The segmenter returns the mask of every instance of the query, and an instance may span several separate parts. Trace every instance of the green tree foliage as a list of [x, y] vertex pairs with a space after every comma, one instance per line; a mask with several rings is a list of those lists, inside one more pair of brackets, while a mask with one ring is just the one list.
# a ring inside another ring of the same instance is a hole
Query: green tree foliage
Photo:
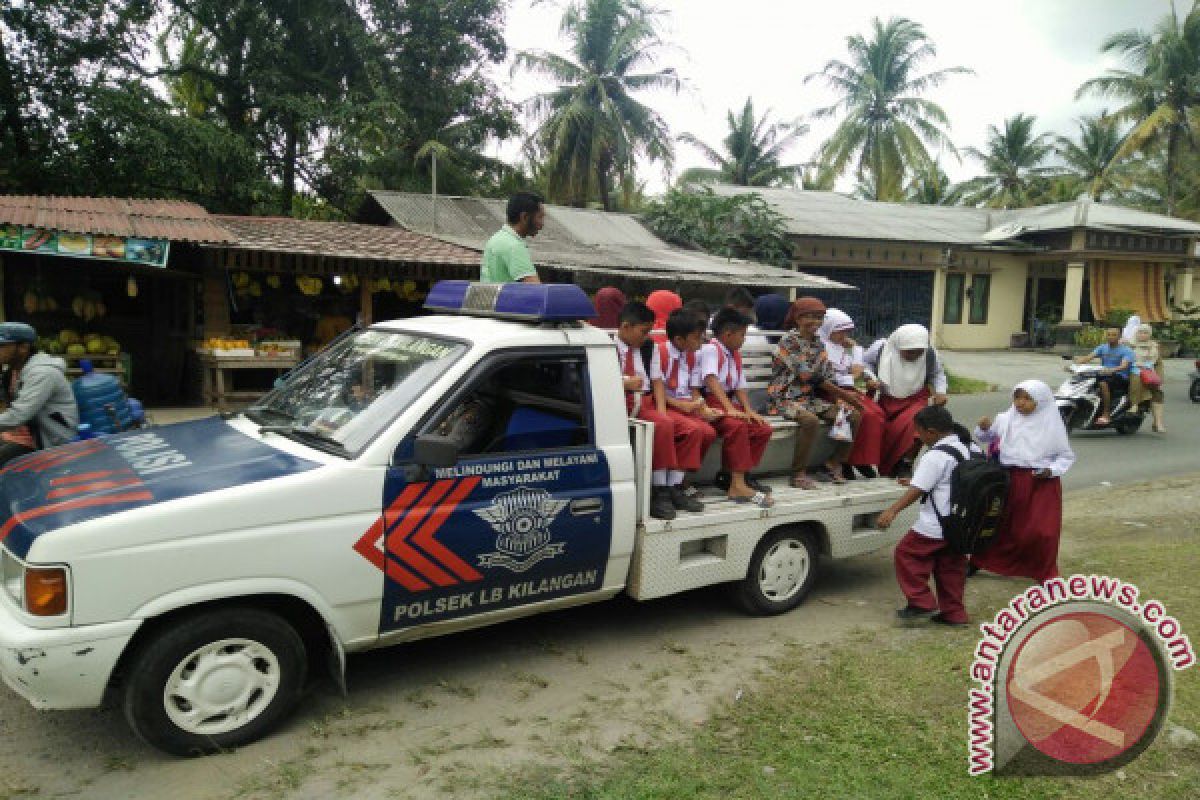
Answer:
[[1164, 188], [1161, 211], [1174, 215], [1185, 176], [1180, 168], [1188, 154], [1196, 150], [1195, 117], [1200, 101], [1200, 2], [1196, 2], [1181, 22], [1172, 4], [1170, 13], [1161, 20], [1152, 33], [1135, 30], [1122, 31], [1106, 39], [1102, 52], [1122, 56], [1128, 69], [1110, 69], [1104, 75], [1085, 82], [1076, 95], [1094, 94], [1114, 98], [1126, 103], [1114, 115], [1133, 125], [1117, 155], [1122, 158], [1138, 152], [1146, 153], [1162, 147], [1164, 152]]
[[1119, 121], [1105, 114], [1081, 117], [1078, 121], [1078, 138], [1074, 140], [1061, 136], [1057, 137], [1057, 151], [1065, 166], [1065, 190], [1076, 194], [1087, 193], [1093, 200], [1109, 200], [1118, 198], [1123, 191], [1130, 188], [1131, 170], [1131, 158], [1120, 156], [1126, 133]]
[[730, 258], [739, 258], [785, 267], [791, 264], [792, 248], [787, 236], [784, 219], [757, 194], [718, 195], [710, 188], [704, 187], [698, 190], [670, 189], [662, 200], [651, 202], [642, 218], [651, 230], [671, 243]]
[[[352, 214], [369, 187], [428, 188], [430, 160], [416, 158], [423, 144], [440, 142], [452, 151], [441, 180], [448, 191], [471, 193], [497, 188], [511, 170], [481, 154], [489, 138], [511, 136], [516, 130], [514, 110], [487, 76], [487, 67], [505, 59], [502, 0], [120, 0], [27, 0], [0, 5], [0, 190], [47, 193], [120, 193], [184, 197], [223, 211]], [[149, 44], [157, 41], [158, 58], [148, 58]]]
[[840, 96], [836, 104], [814, 111], [814, 118], [842, 117], [836, 130], [820, 149], [820, 160], [838, 177], [853, 163], [856, 177], [870, 188], [874, 200], [902, 200], [906, 178], [932, 164], [929, 147], [957, 154], [946, 132], [950, 123], [942, 107], [920, 96], [944, 83], [951, 75], [971, 73], [967, 68], [953, 67], [921, 73], [924, 64], [937, 55], [935, 46], [918, 23], [902, 18], [890, 18], [886, 24], [875, 18], [870, 39], [858, 34], [846, 38], [850, 61], [830, 60], [821, 72], [808, 75], [804, 81], [821, 80]]
[[752, 98], [748, 97], [740, 113], [727, 112], [728, 133], [722, 141], [724, 152], [709, 146], [690, 133], [682, 133], [677, 140], [697, 148], [716, 169], [696, 168], [687, 170], [680, 178], [681, 183], [712, 181], [737, 185], [767, 187], [793, 184], [804, 167], [798, 164], [786, 165], [781, 163], [785, 152], [810, 129], [799, 121], [770, 123], [770, 109], [759, 118], [755, 116]]
[[95, 88], [120, 72], [119, 62], [141, 55], [146, 44], [145, 27], [153, 12], [151, 0], [27, 0], [0, 4], [0, 166], [0, 190], [62, 193], [62, 173], [55, 161], [67, 146], [66, 123], [91, 102]]
[[662, 13], [636, 0], [576, 0], [565, 7], [560, 30], [570, 43], [570, 57], [539, 50], [519, 52], [514, 67], [552, 78], [559, 84], [556, 89], [532, 98], [527, 105], [540, 125], [534, 135], [546, 156], [549, 198], [580, 207], [597, 198], [607, 211], [613, 207], [617, 188], [632, 179], [639, 158], [662, 163], [668, 170], [673, 160], [673, 144], [662, 116], [633, 96], [638, 92], [650, 89], [680, 90], [682, 83], [673, 68], [654, 69], [664, 46], [659, 30]]
[[967, 148], [964, 152], [983, 163], [984, 174], [961, 183], [962, 202], [968, 205], [998, 208], [1017, 208], [1036, 204], [1040, 195], [1045, 193], [1049, 180], [1058, 171], [1053, 167], [1045, 166], [1045, 162], [1055, 152], [1052, 136], [1046, 133], [1034, 134], [1036, 117], [1019, 113], [1004, 121], [1002, 130], [993, 125], [989, 125], [985, 149]]

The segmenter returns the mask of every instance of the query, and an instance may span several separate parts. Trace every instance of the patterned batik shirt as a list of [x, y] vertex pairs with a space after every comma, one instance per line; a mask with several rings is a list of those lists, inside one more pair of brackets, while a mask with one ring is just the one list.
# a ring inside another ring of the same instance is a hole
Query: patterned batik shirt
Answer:
[[825, 381], [835, 383], [835, 374], [825, 352], [823, 342], [815, 335], [809, 340], [794, 330], [788, 332], [781, 339], [774, 354], [772, 377], [767, 389], [768, 399], [767, 413], [794, 419], [798, 410], [805, 410], [819, 415], [834, 404], [815, 393], [815, 388]]

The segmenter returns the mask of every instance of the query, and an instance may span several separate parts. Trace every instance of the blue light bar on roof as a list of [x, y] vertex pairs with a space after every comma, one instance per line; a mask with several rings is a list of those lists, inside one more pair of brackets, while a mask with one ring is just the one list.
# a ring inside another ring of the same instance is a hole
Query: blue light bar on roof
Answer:
[[521, 283], [487, 284], [464, 281], [440, 281], [433, 286], [428, 295], [424, 307], [428, 310], [467, 315], [536, 322], [570, 322], [594, 318], [597, 314], [591, 302], [581, 288], [573, 284], [543, 284]]

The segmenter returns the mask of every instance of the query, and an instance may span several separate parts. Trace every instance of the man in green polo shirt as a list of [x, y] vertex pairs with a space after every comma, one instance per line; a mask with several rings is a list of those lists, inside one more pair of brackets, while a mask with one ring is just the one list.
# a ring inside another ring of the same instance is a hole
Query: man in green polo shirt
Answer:
[[532, 193], [520, 192], [509, 198], [506, 211], [507, 224], [494, 234], [486, 243], [482, 257], [480, 282], [487, 283], [524, 282], [541, 283], [523, 238], [535, 236], [543, 228], [545, 213], [542, 197]]

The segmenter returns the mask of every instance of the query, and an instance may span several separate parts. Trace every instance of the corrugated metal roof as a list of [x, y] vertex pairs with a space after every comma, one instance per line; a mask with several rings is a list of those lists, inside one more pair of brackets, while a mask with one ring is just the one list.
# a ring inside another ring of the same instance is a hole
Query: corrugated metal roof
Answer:
[[79, 233], [193, 242], [232, 242], [232, 235], [217, 224], [204, 208], [196, 204], [181, 201], [115, 198], [0, 195], [0, 224], [10, 224]]
[[1200, 234], [1200, 226], [1190, 221], [1092, 201], [1085, 197], [1073, 202], [1010, 210], [1000, 210], [869, 201], [834, 192], [713, 185], [712, 189], [723, 196], [757, 193], [784, 218], [788, 233], [799, 236], [972, 245], [993, 245], [997, 239], [985, 237], [987, 233], [1005, 225], [1020, 226], [1020, 235], [1082, 227], [1155, 231], [1169, 235]]
[[[545, 226], [539, 234], [527, 240], [533, 261], [540, 266], [591, 272], [602, 272], [628, 278], [677, 282], [734, 283], [760, 287], [853, 288], [831, 280], [753, 262], [724, 258], [671, 246], [651, 233], [632, 215], [547, 205]], [[480, 251], [489, 239], [505, 222], [505, 200], [453, 197], [438, 197], [435, 223], [433, 202], [429, 195], [375, 190], [370, 195], [399, 226]]]
[[1026, 233], [1071, 229], [1077, 227], [1105, 230], [1143, 231], [1171, 235], [1183, 235], [1200, 233], [1200, 224], [1187, 220], [1093, 201], [1085, 196], [1073, 202], [1047, 205], [1009, 211], [993, 212], [995, 221], [1010, 222], [1020, 225]]
[[231, 216], [220, 215], [215, 218], [237, 238], [233, 244], [220, 246], [226, 249], [252, 250], [353, 259], [361, 259], [428, 264], [446, 264], [479, 268], [480, 256], [476, 251], [395, 227], [271, 217]]

